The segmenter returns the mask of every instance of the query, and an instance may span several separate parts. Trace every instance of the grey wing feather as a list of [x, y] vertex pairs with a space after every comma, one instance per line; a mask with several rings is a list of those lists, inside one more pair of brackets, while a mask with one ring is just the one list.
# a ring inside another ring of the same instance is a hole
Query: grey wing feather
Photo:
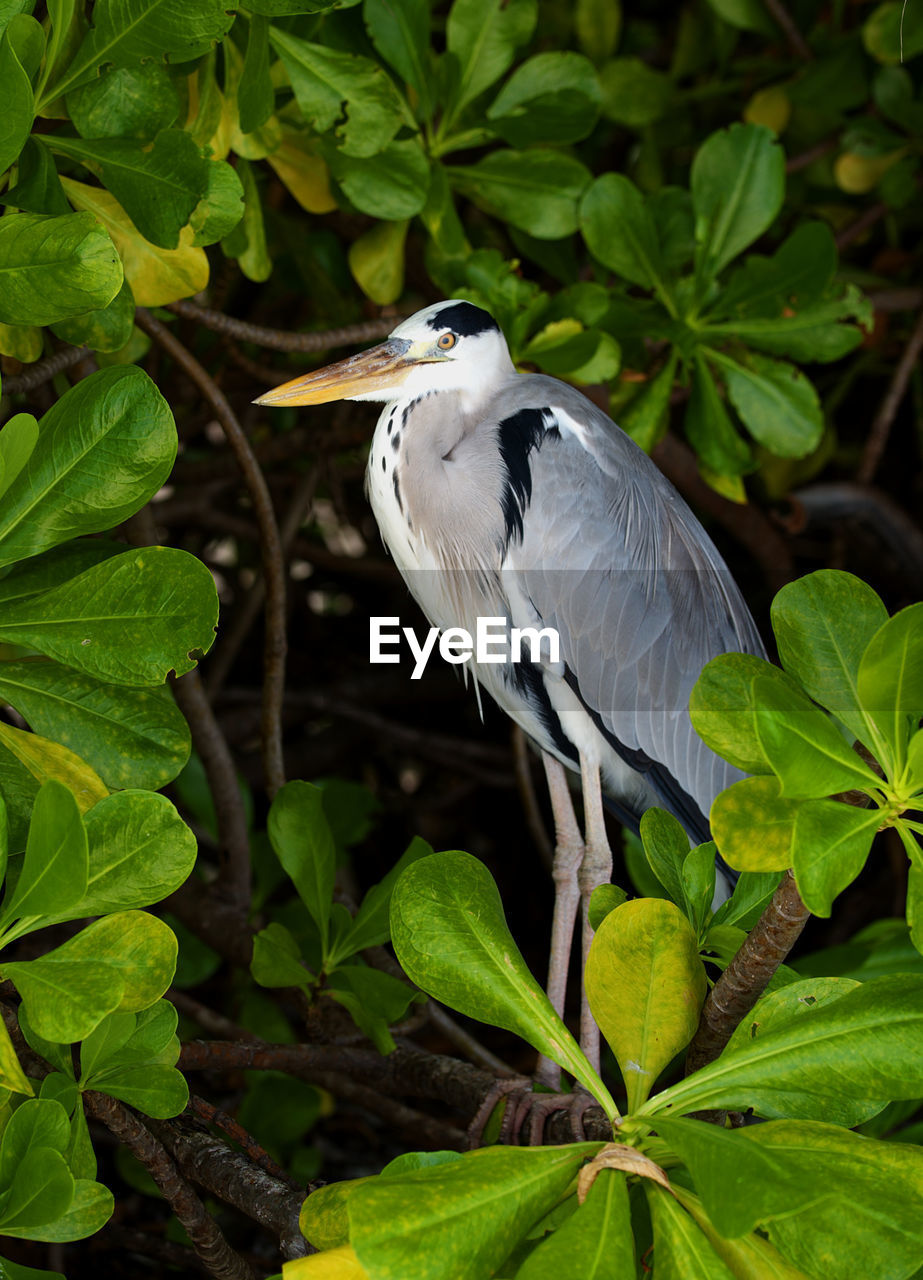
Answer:
[[561, 638], [563, 659], [575, 679], [581, 700], [622, 745], [661, 764], [707, 815], [714, 795], [742, 775], [707, 749], [692, 729], [688, 713], [689, 695], [702, 668], [714, 655], [729, 651], [764, 652], [755, 624], [724, 562], [697, 519], [647, 456], [582, 394], [555, 380], [539, 376], [516, 379], [517, 407], [528, 401], [553, 413], [561, 436], [551, 434], [531, 456], [531, 499], [523, 523], [523, 541], [507, 555], [544, 625], [555, 626]]

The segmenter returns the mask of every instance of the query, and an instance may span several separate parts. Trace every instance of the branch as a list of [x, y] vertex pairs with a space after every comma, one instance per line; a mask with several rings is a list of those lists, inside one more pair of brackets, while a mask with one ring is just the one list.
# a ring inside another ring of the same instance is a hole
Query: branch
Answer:
[[[189, 726], [195, 748], [201, 759], [214, 804], [219, 840], [226, 857], [223, 881], [231, 902], [243, 913], [249, 908], [251, 889], [251, 867], [247, 818], [231, 752], [205, 693], [199, 669], [195, 669], [180, 678], [171, 677], [170, 682], [174, 698]], [[136, 545], [156, 545], [159, 540], [149, 504], [127, 522], [128, 537]]]
[[261, 732], [265, 780], [270, 799], [285, 781], [281, 734], [281, 709], [283, 696], [286, 647], [285, 574], [281, 543], [268, 487], [245, 434], [227, 399], [203, 367], [169, 329], [144, 308], [137, 308], [136, 322], [169, 353], [208, 400], [235, 455], [251, 498], [259, 530], [266, 595], [263, 701]]
[[173, 1120], [149, 1122], [158, 1137], [187, 1175], [206, 1190], [239, 1210], [268, 1230], [279, 1240], [281, 1252], [286, 1259], [304, 1256], [308, 1248], [297, 1224], [301, 1207], [307, 1193], [288, 1181], [272, 1175], [241, 1153], [229, 1148], [223, 1141], [192, 1125], [187, 1118], [180, 1117]]
[[230, 1247], [216, 1224], [206, 1211], [200, 1199], [179, 1171], [163, 1146], [129, 1108], [107, 1095], [87, 1090], [82, 1097], [88, 1114], [105, 1125], [145, 1166], [186, 1231], [196, 1253], [215, 1280], [257, 1280], [248, 1262]]
[[872, 480], [885, 448], [895, 416], [907, 389], [911, 375], [923, 348], [923, 310], [920, 310], [916, 323], [870, 429], [857, 475], [857, 481], [867, 484]]
[[2, 394], [20, 394], [32, 391], [55, 377], [60, 373], [79, 363], [91, 354], [88, 347], [66, 347], [46, 359], [28, 366], [23, 373], [3, 378], [2, 385]]
[[814, 56], [812, 51], [807, 44], [781, 0], [764, 0], [765, 6], [773, 19], [785, 35], [793, 52], [799, 57], [805, 60], [812, 60]]
[[321, 332], [296, 333], [264, 327], [232, 318], [219, 311], [203, 308], [187, 299], [168, 304], [170, 310], [224, 336], [280, 351], [311, 353], [326, 351], [332, 348], [355, 345], [388, 336], [405, 316], [384, 317]]
[[770, 902], [757, 923], [708, 996], [703, 1007], [698, 1028], [687, 1052], [686, 1075], [691, 1074], [719, 1056], [739, 1023], [752, 1009], [799, 937], [810, 914], [800, 897], [791, 871], [786, 871]]

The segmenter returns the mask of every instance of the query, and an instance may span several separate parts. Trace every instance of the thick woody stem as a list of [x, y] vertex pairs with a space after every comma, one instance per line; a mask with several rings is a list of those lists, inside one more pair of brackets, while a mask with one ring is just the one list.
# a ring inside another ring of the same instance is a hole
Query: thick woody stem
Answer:
[[754, 1006], [799, 937], [810, 914], [799, 894], [791, 871], [787, 871], [757, 923], [708, 996], [703, 1007], [698, 1028], [687, 1053], [686, 1073], [691, 1074], [719, 1056], [739, 1023]]

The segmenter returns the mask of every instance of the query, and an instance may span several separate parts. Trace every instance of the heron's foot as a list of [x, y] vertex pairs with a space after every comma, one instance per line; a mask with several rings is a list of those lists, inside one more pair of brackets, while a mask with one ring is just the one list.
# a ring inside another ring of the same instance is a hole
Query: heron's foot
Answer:
[[473, 1149], [481, 1144], [488, 1122], [501, 1101], [506, 1102], [497, 1137], [499, 1142], [508, 1145], [526, 1145], [523, 1141], [523, 1133], [528, 1132], [528, 1145], [542, 1145], [545, 1127], [550, 1117], [560, 1112], [567, 1113], [572, 1137], [576, 1141], [586, 1141], [584, 1118], [587, 1111], [599, 1107], [598, 1101], [579, 1085], [571, 1092], [535, 1092], [532, 1079], [520, 1076], [497, 1080], [491, 1088], [468, 1127], [469, 1148]]
[[512, 1145], [522, 1145], [520, 1136], [527, 1120], [530, 1146], [542, 1145], [546, 1123], [552, 1115], [562, 1112], [567, 1113], [571, 1135], [574, 1141], [586, 1141], [584, 1117], [588, 1110], [599, 1107], [598, 1101], [578, 1084], [571, 1092], [541, 1093], [532, 1092], [513, 1095], [509, 1100], [501, 1129], [502, 1141]]
[[530, 1077], [517, 1075], [495, 1079], [467, 1128], [468, 1147], [473, 1150], [481, 1145], [486, 1127], [495, 1109], [503, 1099], [507, 1099], [506, 1105], [500, 1129], [501, 1141], [507, 1141], [503, 1136], [503, 1130], [506, 1123], [515, 1098], [524, 1094], [531, 1093], [532, 1081]]

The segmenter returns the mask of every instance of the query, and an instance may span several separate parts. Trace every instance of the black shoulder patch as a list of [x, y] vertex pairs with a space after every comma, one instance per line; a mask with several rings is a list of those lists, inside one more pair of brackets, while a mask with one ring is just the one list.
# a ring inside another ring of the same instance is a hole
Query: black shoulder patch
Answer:
[[499, 331], [499, 326], [489, 313], [469, 302], [459, 300], [459, 302], [438, 312], [427, 320], [428, 327], [437, 332], [448, 328], [461, 336], [472, 336], [489, 331]]
[[497, 439], [498, 447], [506, 471], [502, 499], [506, 545], [515, 538], [521, 541], [523, 536], [523, 516], [531, 500], [532, 480], [529, 456], [533, 449], [540, 449], [546, 437], [559, 438], [558, 427], [547, 424], [554, 419], [541, 408], [526, 408], [498, 423]]

